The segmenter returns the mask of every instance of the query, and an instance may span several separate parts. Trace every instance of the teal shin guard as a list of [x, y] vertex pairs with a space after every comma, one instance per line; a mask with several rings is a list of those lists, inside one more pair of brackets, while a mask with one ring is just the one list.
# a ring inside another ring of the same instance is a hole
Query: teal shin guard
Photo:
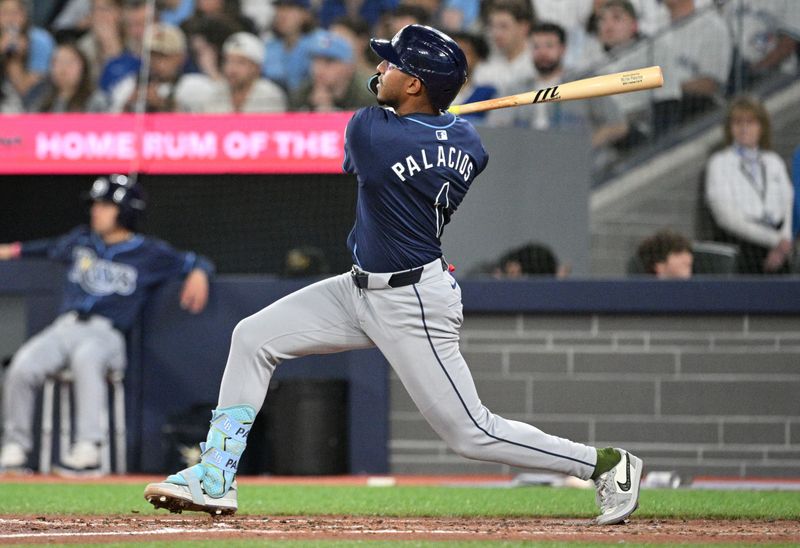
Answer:
[[200, 443], [202, 454], [200, 463], [169, 476], [165, 482], [189, 487], [194, 499], [204, 491], [208, 496], [215, 498], [223, 497], [231, 487], [236, 474], [240, 458], [246, 446], [247, 437], [256, 414], [252, 407], [244, 405], [217, 409], [213, 411], [208, 435], [205, 443]]

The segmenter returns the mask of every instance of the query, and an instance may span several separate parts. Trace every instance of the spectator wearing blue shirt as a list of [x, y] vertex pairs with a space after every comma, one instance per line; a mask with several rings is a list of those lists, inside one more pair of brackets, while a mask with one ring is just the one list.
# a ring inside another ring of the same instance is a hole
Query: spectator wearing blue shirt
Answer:
[[179, 26], [193, 14], [195, 10], [195, 0], [161, 0], [162, 6], [159, 12], [159, 21], [173, 26]]
[[309, 0], [276, 0], [275, 5], [276, 9], [272, 27], [275, 37], [267, 41], [265, 61], [262, 70], [264, 76], [284, 87], [290, 92], [296, 91], [309, 76], [311, 63], [310, 48], [313, 42], [313, 32], [316, 26]]
[[7, 372], [3, 389], [3, 443], [0, 452], [0, 470], [24, 469], [32, 446], [32, 427], [36, 390], [48, 375], [68, 366], [73, 373], [76, 407], [76, 442], [61, 462], [62, 468], [78, 473], [99, 471], [100, 459], [99, 446], [107, 435], [101, 422], [102, 413], [98, 412], [107, 402], [105, 376], [107, 371], [124, 369], [126, 362], [125, 333], [131, 328], [152, 291], [161, 284], [177, 277], [186, 277], [179, 304], [191, 313], [201, 313], [207, 301], [212, 263], [194, 253], [177, 251], [164, 242], [138, 233], [137, 229], [146, 205], [141, 187], [123, 175], [113, 175], [95, 180], [87, 199], [91, 202], [91, 222], [57, 238], [0, 245], [0, 261], [22, 257], [46, 257], [69, 266], [60, 314], [53, 323], [28, 341], [17, 351]]
[[54, 46], [54, 41], [48, 32], [42, 29], [31, 26], [26, 4], [21, 0], [0, 0], [0, 55], [4, 57], [5, 72], [8, 79], [24, 102], [30, 92], [44, 77], [48, 71]]

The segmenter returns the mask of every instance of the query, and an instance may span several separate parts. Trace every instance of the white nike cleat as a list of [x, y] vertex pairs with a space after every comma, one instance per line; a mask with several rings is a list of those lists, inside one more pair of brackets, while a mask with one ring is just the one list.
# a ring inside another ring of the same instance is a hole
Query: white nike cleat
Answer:
[[643, 464], [641, 459], [622, 449], [617, 449], [621, 456], [620, 462], [613, 468], [599, 477], [595, 482], [597, 490], [597, 500], [601, 513], [596, 519], [597, 525], [610, 525], [622, 523], [628, 517], [638, 508], [639, 489], [641, 480]]
[[190, 511], [207, 512], [212, 516], [231, 515], [238, 510], [237, 495], [237, 484], [235, 480], [225, 495], [219, 498], [214, 498], [202, 492], [202, 501], [193, 497], [189, 487], [166, 482], [148, 484], [144, 492], [144, 498], [156, 508], [164, 508], [173, 513], [180, 513], [184, 510]]

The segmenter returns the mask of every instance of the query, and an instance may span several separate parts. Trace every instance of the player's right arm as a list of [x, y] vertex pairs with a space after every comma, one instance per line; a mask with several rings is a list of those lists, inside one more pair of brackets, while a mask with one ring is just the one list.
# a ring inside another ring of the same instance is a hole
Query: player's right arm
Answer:
[[357, 110], [348, 123], [345, 132], [345, 138], [343, 170], [347, 173], [355, 174], [366, 169], [371, 161], [380, 161], [375, 156], [374, 151], [378, 143], [376, 141], [382, 136], [381, 127], [387, 125], [388, 120], [392, 113], [382, 107], [368, 107]]
[[21, 254], [21, 242], [14, 242], [7, 244], [0, 244], [0, 260], [7, 260], [14, 259], [18, 258]]
[[86, 234], [89, 230], [85, 227], [79, 227], [60, 237], [33, 240], [22, 242], [13, 242], [4, 244], [0, 244], [0, 260], [7, 260], [16, 259], [22, 257], [42, 257], [54, 260], [65, 261], [71, 260], [72, 249], [82, 234]]

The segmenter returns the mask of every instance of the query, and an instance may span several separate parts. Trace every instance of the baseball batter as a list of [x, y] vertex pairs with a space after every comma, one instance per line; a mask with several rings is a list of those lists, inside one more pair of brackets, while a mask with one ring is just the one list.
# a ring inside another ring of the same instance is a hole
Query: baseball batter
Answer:
[[354, 264], [351, 272], [318, 282], [280, 300], [236, 325], [220, 392], [201, 462], [146, 488], [144, 497], [157, 507], [205, 511], [214, 514], [237, 511], [235, 473], [252, 422], [263, 403], [274, 368], [284, 360], [302, 356], [378, 346], [427, 421], [455, 452], [468, 458], [498, 462], [522, 468], [554, 471], [596, 481], [601, 524], [620, 523], [636, 509], [643, 461], [625, 451], [611, 448], [598, 449], [543, 433], [531, 425], [502, 418], [486, 408], [479, 399], [470, 371], [459, 351], [459, 331], [462, 321], [461, 291], [442, 255], [440, 238], [444, 228], [489, 160], [476, 131], [467, 121], [444, 112], [466, 80], [466, 58], [456, 43], [443, 33], [425, 26], [411, 25], [402, 29], [391, 41], [373, 39], [370, 46], [383, 59], [371, 84], [380, 105], [355, 112], [346, 129], [344, 170], [357, 176], [358, 194], [355, 224], [347, 240]]

